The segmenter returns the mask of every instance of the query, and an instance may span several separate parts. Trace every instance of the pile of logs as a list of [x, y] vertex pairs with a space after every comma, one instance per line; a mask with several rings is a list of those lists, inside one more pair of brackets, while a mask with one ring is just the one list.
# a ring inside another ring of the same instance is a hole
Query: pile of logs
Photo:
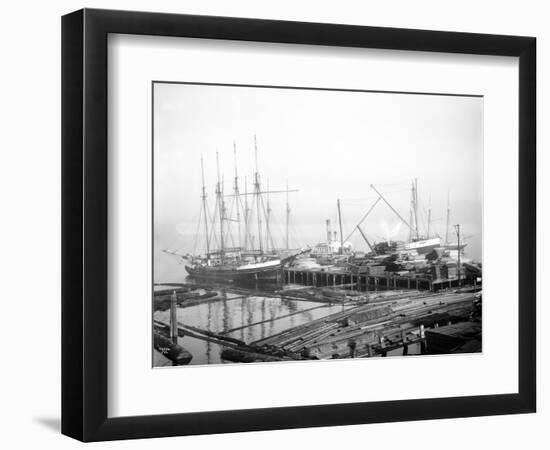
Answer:
[[240, 362], [265, 361], [261, 356], [289, 359], [321, 359], [359, 357], [366, 357], [378, 355], [384, 356], [390, 351], [401, 348], [406, 355], [408, 346], [417, 342], [425, 346], [424, 328], [430, 328], [436, 325], [467, 320], [471, 312], [474, 293], [448, 293], [436, 294], [402, 293], [394, 296], [384, 296], [372, 299], [372, 301], [286, 330], [266, 338], [235, 348], [240, 353], [224, 352], [222, 358]]
[[190, 287], [179, 287], [181, 288], [168, 289], [154, 292], [153, 301], [154, 311], [164, 311], [170, 308], [171, 297], [175, 291], [177, 298], [177, 306], [184, 307], [193, 306], [206, 300], [210, 300], [213, 301], [218, 300], [219, 292], [200, 288]]

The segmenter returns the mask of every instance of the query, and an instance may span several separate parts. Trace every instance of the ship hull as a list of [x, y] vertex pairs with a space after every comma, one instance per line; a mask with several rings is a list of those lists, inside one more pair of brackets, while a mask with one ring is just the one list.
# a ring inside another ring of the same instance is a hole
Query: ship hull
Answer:
[[428, 239], [411, 242], [405, 245], [405, 250], [410, 251], [415, 251], [419, 254], [426, 254], [430, 252], [436, 248], [441, 247], [441, 240], [438, 238], [434, 238], [432, 239]]
[[254, 267], [249, 269], [241, 268], [207, 267], [192, 267], [186, 266], [186, 270], [189, 275], [194, 278], [222, 282], [245, 282], [268, 281], [276, 281], [280, 279], [282, 274], [282, 264], [265, 267]]

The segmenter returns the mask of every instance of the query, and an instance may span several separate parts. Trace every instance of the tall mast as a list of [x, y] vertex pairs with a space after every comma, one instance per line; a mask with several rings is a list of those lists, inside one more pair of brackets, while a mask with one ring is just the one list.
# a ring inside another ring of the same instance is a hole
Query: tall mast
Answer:
[[431, 192], [429, 195], [428, 218], [427, 229], [427, 239], [430, 239], [430, 234], [431, 216]]
[[201, 163], [202, 185], [202, 199], [203, 205], [204, 221], [206, 241], [207, 257], [209, 258], [210, 251], [209, 234], [208, 226], [207, 203], [207, 197], [205, 185], [204, 166], [203, 160], [203, 156], [201, 154]]
[[445, 243], [447, 246], [449, 243], [449, 233], [450, 213], [450, 194], [448, 190], [447, 206], [446, 223]]
[[414, 208], [415, 229], [416, 237], [416, 239], [419, 239], [418, 217], [418, 194], [417, 185], [417, 181], [416, 177], [413, 181], [413, 188]]
[[258, 169], [257, 142], [256, 135], [254, 135], [255, 160], [255, 178], [254, 182], [256, 199], [257, 214], [258, 236], [258, 241], [260, 253], [263, 253], [262, 242], [262, 232], [261, 211], [260, 182]]
[[[270, 227], [270, 219], [271, 211], [269, 199], [269, 178], [267, 178], [266, 183], [266, 226], [265, 224], [266, 231], [266, 251], [268, 251], [269, 247], [269, 242], [271, 238]], [[272, 248], [273, 246], [273, 241], [272, 243]]]
[[239, 203], [240, 199], [239, 192], [238, 176], [237, 167], [236, 144], [233, 140], [234, 160], [234, 190], [235, 198], [236, 214], [238, 229], [238, 247], [241, 247], [241, 223]]
[[218, 203], [220, 223], [220, 253], [223, 258], [224, 251], [224, 202], [220, 178], [219, 159], [219, 155], [217, 151], [216, 154], [217, 176], [217, 183], [216, 194], [218, 198]]
[[245, 191], [245, 196], [244, 217], [244, 224], [245, 228], [244, 233], [244, 249], [246, 250], [248, 247], [248, 236], [249, 234], [248, 227], [249, 214], [248, 199], [247, 183], [247, 179], [246, 175], [244, 179]]
[[458, 223], [455, 227], [456, 232], [457, 236], [458, 256], [457, 266], [458, 284], [459, 288], [461, 285], [461, 260], [460, 239], [460, 226]]
[[[414, 216], [414, 184], [412, 184], [411, 195], [410, 207], [409, 222], [412, 226], [413, 222]], [[411, 225], [409, 232], [409, 242], [412, 242], [414, 237], [414, 231]]]
[[341, 210], [340, 203], [340, 199], [337, 199], [337, 205], [339, 222], [340, 236], [341, 247], [340, 248], [340, 253], [342, 254], [344, 250], [344, 244], [342, 228]]
[[286, 186], [286, 237], [285, 241], [287, 251], [289, 248], [289, 224], [290, 212], [288, 190], [288, 181], [287, 179]]

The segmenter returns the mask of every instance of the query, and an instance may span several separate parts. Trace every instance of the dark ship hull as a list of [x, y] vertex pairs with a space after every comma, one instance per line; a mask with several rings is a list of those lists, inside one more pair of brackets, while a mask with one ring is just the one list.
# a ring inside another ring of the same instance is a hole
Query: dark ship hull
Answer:
[[193, 266], [195, 267], [185, 266], [187, 272], [191, 277], [199, 279], [221, 282], [240, 282], [244, 283], [248, 282], [265, 281], [279, 281], [282, 277], [282, 269], [285, 261], [278, 261], [277, 263], [264, 265], [260, 264], [251, 264], [250, 267], [244, 266], [232, 266], [228, 265], [212, 266]]

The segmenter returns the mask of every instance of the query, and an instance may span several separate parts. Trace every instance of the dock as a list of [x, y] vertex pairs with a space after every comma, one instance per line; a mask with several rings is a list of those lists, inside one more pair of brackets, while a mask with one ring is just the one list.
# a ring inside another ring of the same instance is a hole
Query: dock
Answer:
[[[356, 272], [349, 268], [328, 267], [302, 268], [289, 267], [283, 270], [284, 283], [319, 287], [348, 288], [363, 292], [364, 291], [391, 290], [410, 289], [436, 292], [443, 289], [451, 289], [461, 286], [467, 281], [466, 277], [440, 278], [435, 279], [419, 274], [412, 273], [405, 275], [400, 275], [395, 272], [385, 272], [381, 274], [374, 275]], [[472, 280], [472, 285], [477, 288], [476, 281]]]
[[[478, 351], [481, 347], [481, 337], [473, 334], [475, 330], [480, 329], [479, 324], [468, 325], [478, 297], [476, 293], [455, 291], [435, 292], [411, 290], [407, 291], [375, 292], [369, 293], [368, 298], [355, 301], [346, 300], [347, 309], [288, 329], [256, 341], [246, 342], [231, 336], [233, 332], [262, 322], [256, 322], [220, 332], [213, 332], [177, 322], [177, 335], [182, 338], [186, 336], [218, 344], [222, 347], [222, 359], [235, 362], [262, 362], [375, 357], [386, 357], [390, 352], [408, 355], [412, 346], [420, 347], [420, 354], [441, 353], [441, 342], [445, 341], [445, 333], [451, 334], [452, 330], [462, 334], [447, 339], [453, 349], [462, 346]], [[167, 333], [171, 325], [156, 320], [154, 324], [156, 332]], [[479, 346], [470, 344], [475, 339]]]
[[306, 359], [329, 359], [359, 357], [386, 356], [388, 352], [401, 348], [406, 355], [411, 344], [420, 343], [422, 347], [426, 347], [425, 329], [445, 324], [463, 321], [470, 316], [475, 295], [466, 293], [446, 293], [438, 294], [386, 297], [380, 301], [359, 305], [350, 309], [290, 329], [250, 344], [258, 352], [277, 352], [299, 355]]

